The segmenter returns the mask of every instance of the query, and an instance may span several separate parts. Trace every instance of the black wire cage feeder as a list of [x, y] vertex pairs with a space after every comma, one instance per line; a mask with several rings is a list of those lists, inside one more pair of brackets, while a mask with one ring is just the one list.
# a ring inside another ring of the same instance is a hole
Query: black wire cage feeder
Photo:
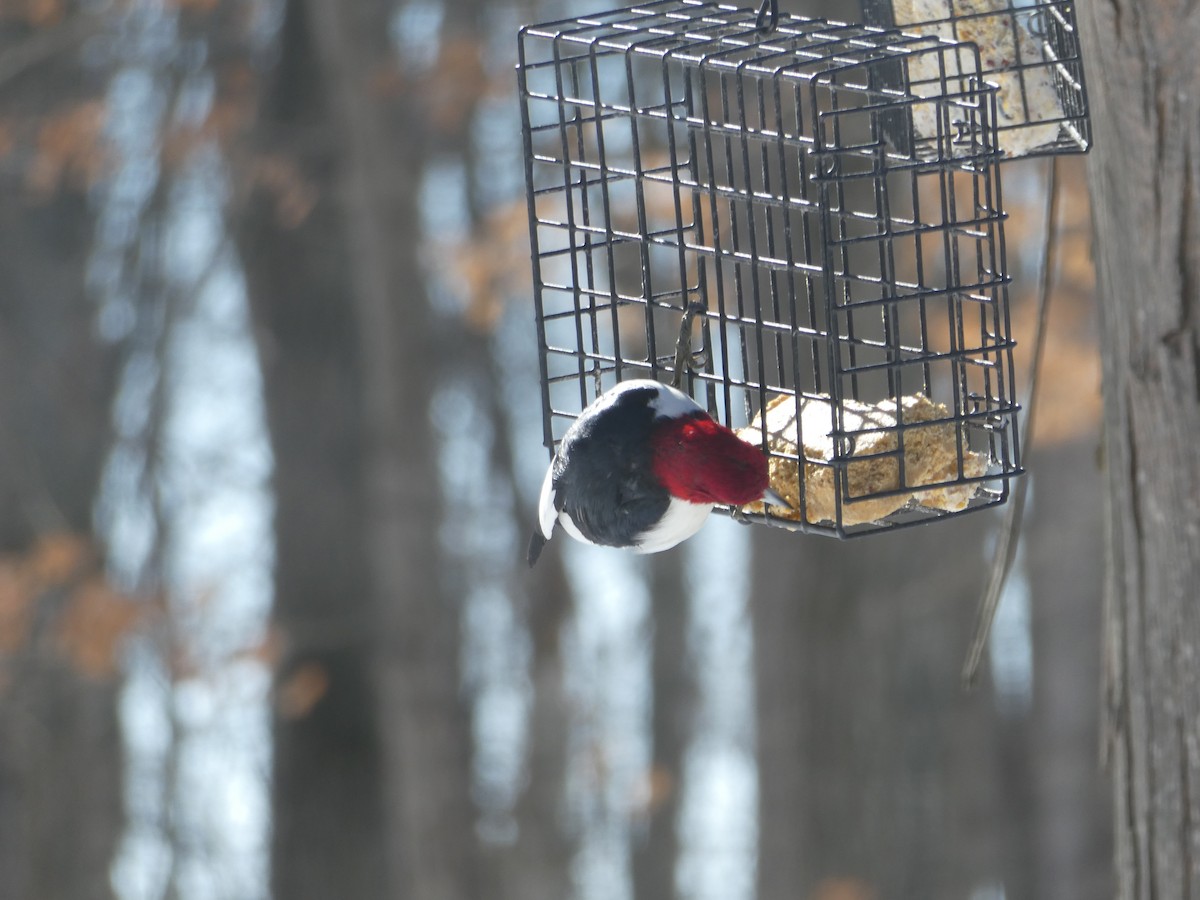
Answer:
[[861, 0], [864, 20], [870, 24], [976, 44], [980, 52], [981, 76], [997, 86], [997, 126], [999, 146], [1006, 158], [1087, 152], [1091, 143], [1090, 120], [1074, 0]]
[[978, 46], [946, 37], [784, 15], [762, 30], [755, 11], [700, 0], [665, 0], [521, 29], [519, 68], [546, 447], [552, 450], [577, 414], [618, 381], [642, 376], [675, 383], [769, 456], [772, 486], [793, 509], [753, 506], [730, 512], [765, 524], [844, 537], [929, 521], [1001, 503], [1020, 470], [999, 167], [997, 86], [985, 82]]

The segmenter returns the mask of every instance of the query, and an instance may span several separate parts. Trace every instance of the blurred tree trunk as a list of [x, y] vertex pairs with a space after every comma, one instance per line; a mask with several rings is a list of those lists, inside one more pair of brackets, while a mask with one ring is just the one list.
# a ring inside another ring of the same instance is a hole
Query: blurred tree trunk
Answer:
[[532, 574], [528, 621], [533, 653], [531, 664], [531, 710], [528, 725], [528, 781], [520, 796], [515, 813], [519, 833], [515, 845], [496, 853], [501, 875], [490, 896], [511, 900], [563, 900], [572, 896], [570, 865], [574, 850], [573, 841], [564, 829], [568, 731], [570, 723], [570, 702], [565, 689], [561, 639], [564, 621], [569, 612], [570, 589], [558, 554], [546, 554]]
[[[79, 558], [70, 553], [56, 565], [51, 555], [34, 556], [56, 539], [93, 541], [92, 510], [111, 440], [111, 412], [119, 348], [98, 338], [92, 300], [85, 288], [85, 271], [94, 225], [85, 190], [62, 184], [46, 197], [32, 196], [9, 172], [3, 176], [5, 201], [0, 207], [0, 269], [5, 275], [0, 301], [0, 550], [4, 578], [0, 670], [0, 896], [4, 900], [97, 900], [113, 897], [108, 874], [123, 824], [121, 737], [116, 708], [119, 685], [110, 677], [99, 678], [81, 671], [57, 639], [79, 578], [99, 565], [98, 557]], [[55, 105], [71, 95], [51, 92]], [[52, 78], [41, 89], [65, 87]]]
[[[562, 640], [565, 620], [571, 615], [571, 591], [559, 553], [546, 553], [537, 567], [526, 575], [523, 554], [513, 554], [510, 583], [523, 585], [524, 595], [517, 593], [518, 617], [525, 622], [532, 652], [529, 667], [530, 710], [526, 724], [527, 743], [524, 778], [512, 813], [517, 829], [514, 843], [491, 847], [486, 859], [488, 870], [480, 900], [563, 900], [573, 894], [571, 871], [577, 837], [567, 829], [568, 734], [573, 713], [565, 682]], [[490, 424], [493, 435], [493, 472], [509, 475], [515, 486], [516, 472], [501, 376], [489, 343], [475, 335], [462, 343], [467, 353], [459, 368], [481, 367], [485, 376]], [[518, 533], [521, 539], [526, 538], [525, 520], [521, 518]]]
[[[951, 526], [932, 526], [844, 543], [764, 529], [755, 534], [753, 605], [757, 692], [760, 818], [759, 899], [868, 900], [885, 897], [962, 898], [984, 883], [1001, 880], [1005, 851], [998, 814], [1003, 790], [995, 711], [987, 693], [963, 694], [958, 675], [971, 624], [972, 602], [981, 580], [982, 538], [988, 520], [974, 516]], [[1017, 889], [1009, 897], [1028, 896]]]
[[318, 50], [343, 154], [339, 188], [344, 211], [363, 376], [364, 442], [361, 473], [367, 528], [367, 562], [383, 637], [376, 662], [386, 767], [383, 791], [387, 820], [387, 849], [395, 894], [414, 900], [470, 900], [478, 895], [479, 860], [469, 788], [469, 726], [459, 687], [459, 607], [456, 599], [440, 592], [438, 475], [431, 425], [434, 376], [439, 360], [420, 262], [421, 233], [418, 197], [430, 109], [420, 85], [402, 82], [392, 91], [379, 81], [397, 68], [389, 30], [396, 9], [386, 0], [309, 0]]
[[1100, 656], [1102, 569], [1094, 564], [1102, 548], [1102, 483], [1095, 461], [1096, 442], [1091, 436], [1055, 446], [1039, 446], [1031, 461], [1033, 477], [1031, 505], [1026, 514], [1023, 554], [1031, 599], [1034, 683], [1026, 752], [1032, 782], [1025, 791], [1032, 800], [1032, 824], [1025, 828], [1034, 857], [1028, 868], [1033, 888], [1031, 897], [1059, 900], [1089, 900], [1111, 896], [1111, 804], [1096, 748], [1100, 738], [1100, 706], [1095, 688], [1101, 676]]
[[[443, 174], [461, 164], [465, 191], [463, 199], [471, 230], [453, 252], [437, 245], [446, 235], [426, 236], [443, 266], [431, 266], [430, 283], [466, 302], [458, 317], [445, 317], [453, 335], [440, 334], [437, 364], [432, 373], [466, 387], [480, 401], [490, 439], [490, 474], [495, 480], [492, 516], [501, 509], [506, 493], [516, 496], [517, 467], [512, 444], [510, 393], [496, 350], [501, 339], [495, 332], [501, 303], [511, 300], [505, 280], [509, 264], [496, 249], [509, 216], [506, 203], [519, 202], [522, 230], [525, 217], [523, 198], [500, 197], [490, 180], [498, 168], [491, 144], [486, 140], [488, 105], [515, 87], [511, 66], [489, 58], [493, 37], [488, 30], [498, 11], [504, 22], [504, 5], [487, 0], [459, 0], [441, 24], [437, 57], [427, 68], [429, 107], [423, 126], [424, 151]], [[530, 702], [525, 767], [511, 814], [517, 830], [514, 842], [485, 842], [480, 900], [561, 900], [573, 894], [571, 871], [576, 838], [567, 827], [568, 732], [571, 722], [571, 703], [566, 691], [561, 642], [564, 621], [570, 614], [570, 591], [559, 555], [548, 553], [533, 573], [523, 565], [527, 520], [519, 518], [520, 551], [503, 560], [467, 560], [457, 577], [479, 583], [504, 584], [516, 618], [527, 626], [532, 652], [529, 673]], [[447, 219], [453, 220], [458, 197], [447, 197]], [[475, 740], [486, 741], [488, 736], [477, 732]], [[470, 507], [470, 498], [455, 511]], [[518, 300], [528, 303], [527, 291]]]
[[1099, 659], [1088, 635], [1099, 633], [1098, 572], [1079, 566], [1097, 555], [1099, 516], [1088, 511], [1098, 494], [1089, 440], [1038, 451], [1032, 510], [1024, 536], [1029, 591], [1032, 599], [1033, 694], [1025, 700], [1002, 702], [997, 713], [988, 679], [970, 694], [960, 692], [958, 678], [975, 599], [982, 580], [982, 530], [996, 526], [996, 518], [984, 516], [841, 544], [771, 532], [756, 541], [755, 635], [758, 683], [760, 775], [760, 898], [959, 898], [986, 884], [1002, 884], [1009, 899], [1103, 897], [1109, 833], [1102, 779], [1093, 761], [1099, 728], [1094, 689]]
[[[417, 88], [386, 77], [396, 69], [388, 39], [392, 6], [376, 1], [293, 0], [287, 7], [281, 60], [265, 115], [257, 172], [275, 172], [276, 197], [263, 190], [253, 196], [241, 240], [263, 343], [270, 421], [277, 468], [278, 526], [277, 611], [289, 654], [280, 681], [281, 711], [276, 736], [274, 883], [278, 897], [401, 897], [416, 900], [475, 898], [478, 868], [468, 773], [468, 731], [459, 696], [458, 607], [439, 587], [438, 480], [428, 408], [437, 356], [420, 272], [417, 191], [423, 160], [424, 114]], [[307, 215], [289, 223], [288, 199], [311, 191], [317, 203]]]
[[[1004, 881], [1008, 899], [1026, 898], [1027, 873], [1005, 860], [1026, 857], [1020, 845], [1030, 840], [1019, 827], [1008, 828], [1000, 809], [1020, 804], [1007, 787], [1021, 784], [1021, 722], [1001, 724], [988, 689], [964, 695], [958, 678], [984, 565], [983, 541], [991, 520], [975, 517], [845, 542], [756, 528], [752, 588], [759, 774], [759, 829], [758, 900], [884, 900], [891, 897], [957, 900], [990, 883]], [[783, 0], [780, 11], [842, 20], [862, 18], [857, 4], [852, 14], [833, 0]]]
[[685, 752], [695, 724], [696, 692], [694, 661], [688, 646], [688, 601], [683, 579], [683, 553], [676, 552], [652, 557], [649, 562], [653, 636], [651, 681], [652, 699], [651, 737], [652, 767], [648, 775], [647, 805], [640, 834], [636, 834], [632, 863], [634, 896], [642, 900], [669, 900], [677, 896], [675, 874], [679, 856], [679, 789], [682, 781]]
[[[87, 267], [96, 222], [83, 172], [104, 153], [86, 126], [100, 120], [96, 96], [104, 81], [87, 75], [75, 50], [90, 26], [67, 3], [64, 20], [48, 28], [25, 25], [20, 14], [6, 14], [0, 25], [0, 56], [6, 63], [0, 86], [0, 118], [5, 136], [5, 163], [0, 180], [0, 274], [0, 583], [0, 899], [5, 900], [104, 900], [113, 896], [109, 874], [124, 822], [123, 773], [115, 659], [101, 671], [85, 672], [62, 640], [63, 629], [77, 609], [85, 578], [99, 584], [104, 555], [93, 529], [93, 507], [112, 440], [112, 410], [121, 348], [98, 335], [95, 300], [87, 288]], [[78, 166], [59, 165], [47, 156], [62, 148], [61, 136], [75, 137]]]
[[1109, 759], [1113, 774], [1117, 896], [1121, 898], [1195, 897], [1200, 888], [1200, 605], [1196, 602], [1200, 577], [1200, 345], [1200, 54], [1200, 18], [1190, 8], [1162, 0], [1100, 0], [1080, 6], [1096, 144], [1089, 161], [1104, 366], [1105, 446], [1108, 506], [1107, 699], [1109, 710]]
[[[384, 770], [379, 705], [371, 669], [378, 632], [366, 552], [366, 524], [360, 469], [364, 438], [362, 383], [355, 311], [346, 298], [350, 279], [336, 181], [341, 160], [304, 4], [288, 3], [281, 38], [280, 62], [259, 117], [255, 166], [288, 179], [275, 191], [261, 178], [235, 226], [259, 336], [274, 466], [276, 565], [274, 619], [285, 644], [277, 688], [272, 787], [272, 895], [293, 898], [376, 898], [387, 881], [383, 804], [379, 789]], [[291, 210], [287, 192], [314, 200], [311, 210]]]

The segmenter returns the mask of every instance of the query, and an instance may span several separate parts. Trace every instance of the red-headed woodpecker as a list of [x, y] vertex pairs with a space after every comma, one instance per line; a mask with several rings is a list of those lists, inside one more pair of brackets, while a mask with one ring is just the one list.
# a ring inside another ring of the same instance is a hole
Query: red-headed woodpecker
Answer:
[[589, 405], [567, 430], [547, 471], [540, 495], [538, 525], [529, 544], [528, 561], [532, 567], [559, 522], [570, 536], [586, 543], [632, 549], [636, 553], [653, 553], [672, 547], [699, 531], [716, 503], [740, 506], [757, 500], [786, 505], [768, 486], [768, 461], [760, 449], [738, 438], [731, 430], [713, 420], [698, 404], [679, 390], [656, 381], [641, 379], [622, 382]]

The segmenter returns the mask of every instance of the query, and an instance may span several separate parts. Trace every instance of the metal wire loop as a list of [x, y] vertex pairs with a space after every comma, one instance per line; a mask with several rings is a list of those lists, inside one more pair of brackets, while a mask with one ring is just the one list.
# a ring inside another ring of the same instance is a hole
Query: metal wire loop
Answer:
[[763, 34], [767, 34], [775, 30], [778, 24], [779, 15], [778, 0], [763, 0], [758, 12], [756, 20], [756, 27], [759, 33]]
[[1049, 29], [1045, 11], [1041, 9], [1037, 9], [1029, 14], [1027, 21], [1027, 26], [1029, 33], [1037, 39], [1044, 40], [1048, 37]]
[[692, 302], [683, 310], [676, 346], [672, 383], [674, 387], [681, 388], [685, 370], [703, 371], [709, 360], [709, 353], [706, 347], [696, 352], [691, 351], [691, 331], [692, 323], [696, 316], [703, 316], [708, 310], [701, 302]]

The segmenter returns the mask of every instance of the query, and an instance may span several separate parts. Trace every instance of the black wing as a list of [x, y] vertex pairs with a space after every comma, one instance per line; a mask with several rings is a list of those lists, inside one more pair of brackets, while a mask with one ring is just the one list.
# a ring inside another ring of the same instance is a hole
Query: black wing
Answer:
[[554, 484], [556, 503], [590, 542], [607, 546], [631, 546], [663, 516], [669, 504], [669, 493], [652, 475], [650, 438], [655, 415], [649, 403], [657, 395], [652, 388], [628, 391], [600, 415], [578, 419], [560, 444]]

